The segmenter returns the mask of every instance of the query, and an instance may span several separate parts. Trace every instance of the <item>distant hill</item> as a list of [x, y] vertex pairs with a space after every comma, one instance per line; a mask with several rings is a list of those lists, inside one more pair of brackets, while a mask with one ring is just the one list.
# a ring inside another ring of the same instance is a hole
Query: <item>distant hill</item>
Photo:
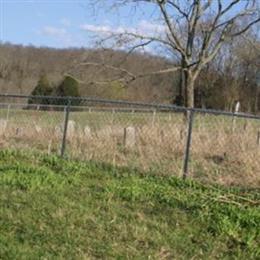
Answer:
[[157, 75], [150, 77], [146, 77], [132, 82], [126, 87], [119, 82], [115, 81], [108, 84], [102, 84], [106, 81], [113, 78], [117, 78], [123, 73], [110, 69], [93, 66], [79, 66], [81, 62], [104, 63], [121, 67], [135, 73], [145, 73], [165, 68], [169, 65], [169, 61], [159, 57], [156, 57], [145, 54], [132, 54], [127, 56], [124, 52], [108, 50], [78, 49], [74, 48], [68, 49], [38, 48], [31, 46], [14, 45], [6, 43], [0, 45], [0, 93], [10, 93], [29, 94], [35, 86], [41, 74], [46, 74], [51, 84], [56, 85], [61, 81], [65, 74], [70, 74], [80, 80], [80, 94], [84, 96], [93, 96], [102, 98], [136, 100], [151, 102], [162, 102], [167, 103], [171, 102], [178, 82], [178, 74]]

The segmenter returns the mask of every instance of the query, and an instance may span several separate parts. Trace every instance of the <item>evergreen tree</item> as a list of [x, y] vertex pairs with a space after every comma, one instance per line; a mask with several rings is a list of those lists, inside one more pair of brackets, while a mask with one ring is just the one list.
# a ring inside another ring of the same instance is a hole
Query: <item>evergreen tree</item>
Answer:
[[[46, 75], [41, 75], [36, 86], [31, 93], [31, 96], [50, 96], [52, 93], [52, 87], [51, 87], [47, 77]], [[28, 104], [50, 104], [50, 100], [49, 100], [45, 98], [31, 98], [28, 100]]]
[[[57, 95], [55, 96], [66, 97], [80, 97], [79, 90], [79, 84], [77, 80], [70, 76], [65, 76], [65, 77], [61, 83], [57, 88], [55, 94]], [[55, 104], [64, 105], [64, 100], [58, 100], [58, 98], [56, 102], [55, 100]], [[71, 103], [71, 105], [79, 105], [79, 100], [73, 100]]]

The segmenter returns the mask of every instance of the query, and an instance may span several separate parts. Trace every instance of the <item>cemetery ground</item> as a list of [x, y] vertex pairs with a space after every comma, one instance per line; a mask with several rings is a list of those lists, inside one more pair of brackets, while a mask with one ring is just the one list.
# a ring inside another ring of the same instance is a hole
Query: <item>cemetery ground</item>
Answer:
[[98, 258], [115, 259], [256, 259], [260, 257], [260, 226], [259, 189], [234, 188], [212, 185], [203, 185], [191, 180], [185, 181], [172, 176], [158, 176], [153, 173], [138, 171], [132, 171], [124, 167], [112, 167], [108, 164], [70, 160], [63, 160], [56, 156], [33, 152], [23, 152], [8, 150], [0, 150], [0, 259], [91, 259]]
[[[108, 108], [102, 111], [92, 107], [83, 108], [73, 108], [69, 115], [69, 121], [65, 157], [88, 161], [94, 161], [108, 163], [115, 167], [124, 166], [132, 170], [137, 169], [151, 172], [163, 176], [182, 176], [184, 152], [187, 138], [187, 125], [181, 112], [160, 112], [148, 110], [124, 110]], [[216, 183], [227, 186], [234, 185], [241, 185], [249, 187], [259, 187], [260, 183], [260, 121], [253, 119], [235, 118], [228, 116], [196, 113], [194, 119], [189, 168], [191, 177], [205, 183]], [[12, 105], [7, 109], [0, 109], [0, 149], [8, 148], [22, 150], [35, 150], [50, 154], [60, 154], [61, 144], [63, 137], [64, 113], [63, 108], [57, 111], [30, 109], [23, 109], [21, 104]]]

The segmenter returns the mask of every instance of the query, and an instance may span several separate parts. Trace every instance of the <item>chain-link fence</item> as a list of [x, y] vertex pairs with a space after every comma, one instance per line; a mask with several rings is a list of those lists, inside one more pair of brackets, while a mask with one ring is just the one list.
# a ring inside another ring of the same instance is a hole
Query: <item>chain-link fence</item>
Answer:
[[247, 184], [251, 186], [260, 185], [260, 117], [209, 110], [190, 109], [169, 105], [159, 105], [118, 101], [110, 101], [97, 99], [83, 98], [39, 97], [11, 95], [0, 95], [0, 144], [1, 148], [24, 149], [34, 149], [48, 153], [52, 153], [71, 158], [101, 162], [116, 166], [125, 166], [131, 169], [137, 169], [163, 175], [174, 175], [186, 177], [190, 176], [203, 181], [226, 184]]

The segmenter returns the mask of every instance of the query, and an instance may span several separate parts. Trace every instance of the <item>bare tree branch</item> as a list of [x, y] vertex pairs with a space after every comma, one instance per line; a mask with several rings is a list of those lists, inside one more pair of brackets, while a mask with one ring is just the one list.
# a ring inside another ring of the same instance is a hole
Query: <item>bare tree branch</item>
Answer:
[[174, 42], [176, 47], [175, 47], [177, 51], [178, 51], [185, 57], [187, 57], [185, 51], [185, 50], [181, 44], [180, 40], [179, 39], [174, 31], [174, 30], [171, 23], [170, 19], [164, 5], [158, 0], [157, 1], [159, 6], [162, 14], [163, 16], [168, 29]]
[[[118, 77], [108, 80], [107, 80], [102, 83], [98, 83], [101, 84], [105, 84], [105, 82], [110, 83], [110, 82], [119, 81], [127, 83], [129, 83], [133, 81], [138, 79], [155, 75], [171, 73], [175, 72], [181, 69], [181, 66], [177, 66], [169, 68], [159, 70], [146, 73], [134, 74], [128, 70], [123, 68], [118, 67], [111, 65], [98, 63], [90, 62], [86, 62], [84, 63], [78, 64], [78, 66], [90, 66], [99, 67], [107, 69], [112, 70], [119, 72], [123, 74], [123, 76]], [[126, 75], [127, 77], [124, 76]]]
[[235, 37], [240, 35], [244, 33], [250, 29], [253, 25], [259, 22], [260, 22], [260, 18], [259, 18], [255, 20], [250, 23], [241, 30], [233, 34], [231, 34], [231, 37]]
[[[185, 105], [190, 106], [194, 105], [193, 93], [194, 87], [194, 83], [200, 72], [205, 65], [212, 61], [225, 43], [245, 33], [253, 26], [260, 21], [259, 10], [256, 0], [184, 0], [180, 1], [174, 0], [115, 0], [114, 2], [124, 6], [128, 4], [136, 4], [137, 10], [140, 5], [150, 4], [157, 8], [155, 12], [157, 18], [156, 22], [161, 26], [165, 26], [165, 31], [158, 33], [154, 32], [147, 35], [144, 33], [126, 31], [119, 34], [112, 34], [112, 38], [117, 42], [121, 44], [133, 44], [130, 53], [139, 48], [150, 45], [155, 46], [159, 45], [178, 54], [180, 67], [173, 65], [172, 67], [162, 71], [158, 71], [158, 74], [165, 73], [170, 73], [176, 71], [181, 70], [185, 89]], [[135, 79], [148, 75], [147, 74], [133, 75], [125, 71], [121, 71], [129, 79]], [[157, 71], [148, 74], [157, 75]], [[176, 64], [176, 61], [171, 63]]]

